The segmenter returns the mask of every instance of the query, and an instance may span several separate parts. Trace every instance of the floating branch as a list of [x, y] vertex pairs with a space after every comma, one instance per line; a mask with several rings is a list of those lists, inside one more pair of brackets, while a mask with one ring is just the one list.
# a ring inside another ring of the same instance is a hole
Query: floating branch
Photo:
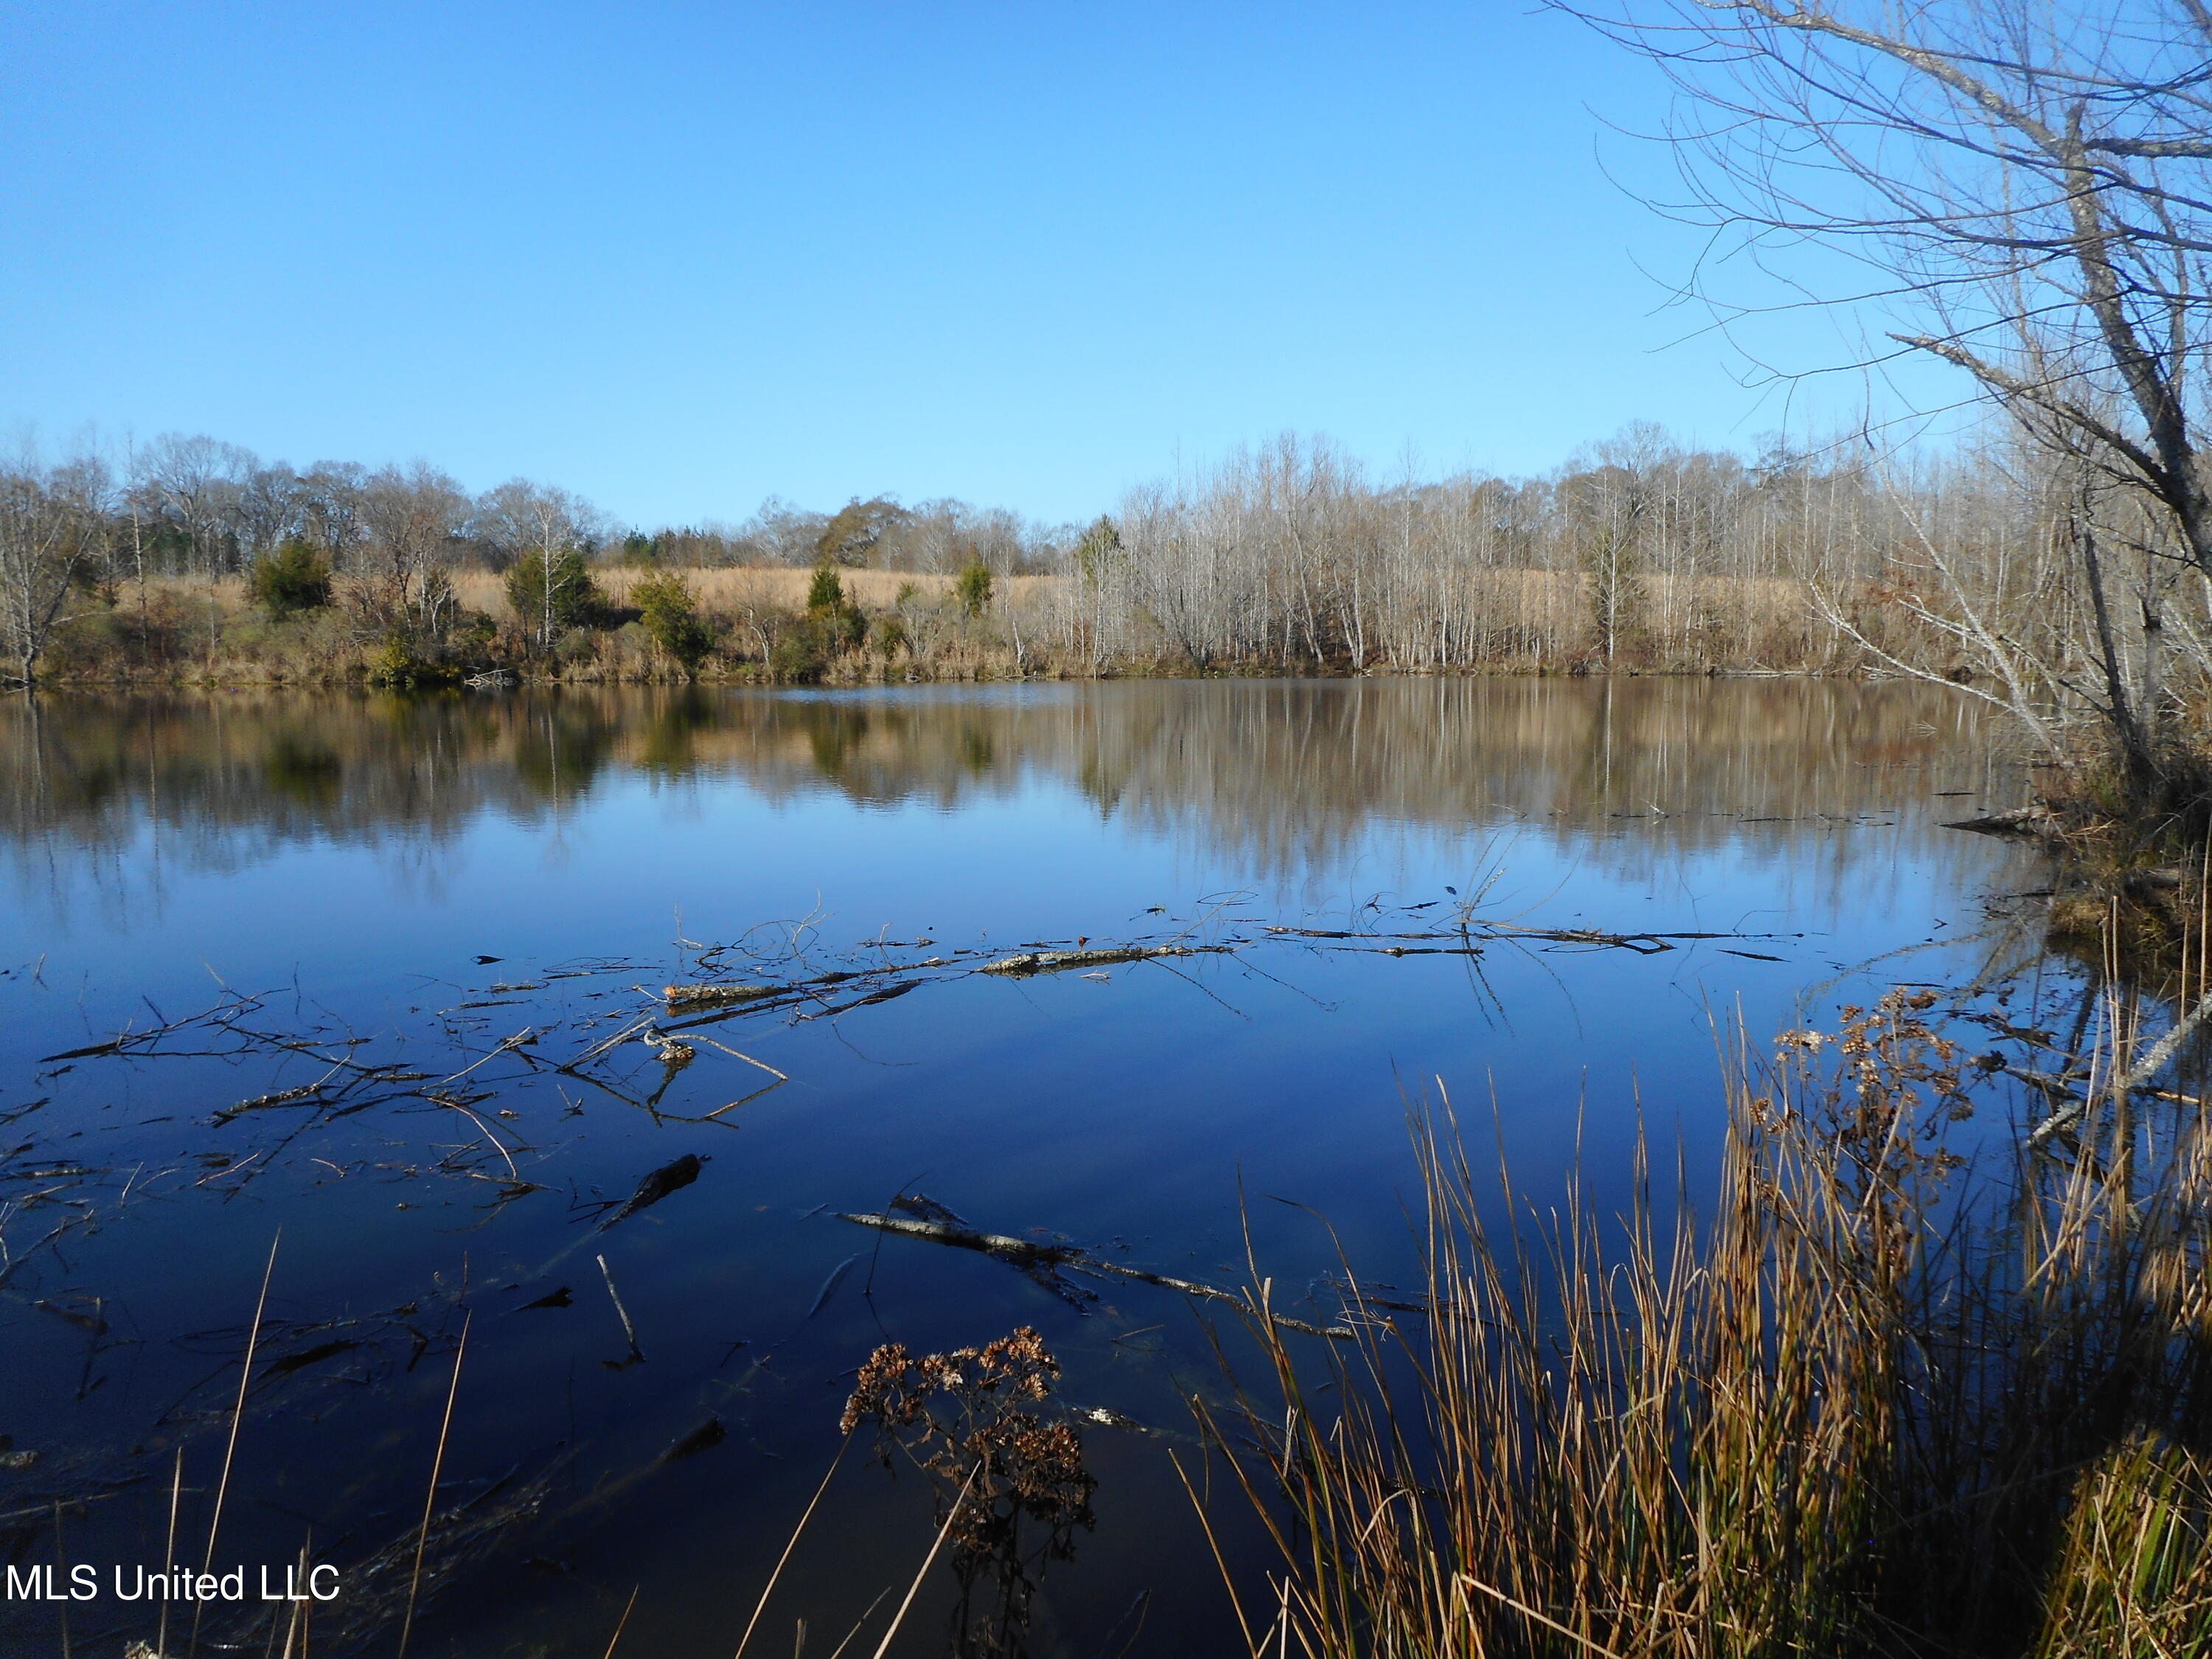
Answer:
[[[1103, 1261], [1079, 1245], [1041, 1243], [1009, 1236], [993, 1234], [946, 1222], [868, 1212], [836, 1212], [840, 1219], [881, 1231], [990, 1255], [1024, 1268], [1064, 1267], [1099, 1276], [1109, 1275], [1137, 1280], [1203, 1299], [1223, 1302], [1249, 1310], [1247, 1297], [1222, 1288]], [[1323, 1327], [1279, 1315], [1275, 1322], [1292, 1329], [1341, 1340], [1352, 1340], [1355, 1334], [1345, 1326]]]
[[732, 983], [728, 984], [670, 984], [664, 988], [663, 996], [671, 1012], [739, 1004], [787, 994], [793, 988], [785, 985]]
[[1012, 955], [980, 966], [976, 971], [1001, 975], [1024, 975], [1163, 957], [1187, 956], [1203, 949], [1226, 951], [1227, 946], [1200, 947], [1170, 945], [1044, 951]]
[[1587, 928], [1541, 928], [1501, 922], [1470, 922], [1466, 927], [1445, 931], [1385, 933], [1265, 925], [1264, 931], [1268, 936], [1331, 941], [1371, 949], [1373, 953], [1396, 956], [1445, 953], [1386, 945], [1384, 941], [1458, 941], [1462, 947], [1493, 940], [1534, 941], [1586, 945], [1627, 950], [1649, 956], [1673, 950], [1676, 940], [1768, 939], [1789, 935], [1702, 931], [1621, 933]]
[[2054, 814], [2045, 806], [2032, 805], [1989, 816], [1944, 823], [1942, 827], [1990, 835], [2027, 836], [2049, 840], [2063, 839], [2063, 832]]

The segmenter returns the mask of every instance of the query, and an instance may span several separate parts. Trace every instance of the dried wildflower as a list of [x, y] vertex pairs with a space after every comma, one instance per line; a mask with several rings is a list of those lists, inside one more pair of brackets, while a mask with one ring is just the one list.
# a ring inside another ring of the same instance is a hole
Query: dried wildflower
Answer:
[[[1024, 1327], [984, 1346], [915, 1357], [897, 1342], [880, 1346], [860, 1367], [841, 1422], [847, 1433], [872, 1420], [877, 1426], [878, 1455], [888, 1468], [902, 1457], [927, 1473], [935, 1486], [963, 1595], [952, 1625], [954, 1653], [1019, 1654], [1035, 1581], [1045, 1561], [1071, 1558], [1074, 1530], [1093, 1525], [1091, 1498], [1097, 1483], [1085, 1468], [1079, 1431], [1065, 1418], [1048, 1420], [1027, 1407], [1048, 1401], [1060, 1368], [1036, 1330]], [[1042, 1544], [1024, 1551], [1023, 1522], [1045, 1528]], [[971, 1613], [979, 1588], [992, 1590], [980, 1626]]]

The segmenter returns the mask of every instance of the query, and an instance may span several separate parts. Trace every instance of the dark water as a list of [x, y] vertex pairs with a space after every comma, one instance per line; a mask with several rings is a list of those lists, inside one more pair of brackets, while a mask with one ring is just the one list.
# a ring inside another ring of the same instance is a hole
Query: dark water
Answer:
[[[314, 1652], [392, 1651], [463, 1326], [468, 1328], [411, 1644], [417, 1654], [602, 1654], [635, 1594], [623, 1651], [726, 1655], [831, 1456], [854, 1367], [885, 1340], [936, 1351], [1034, 1325], [1063, 1364], [1062, 1397], [1141, 1425], [1085, 1429], [1096, 1516], [1035, 1578], [1026, 1650], [1073, 1658], [1223, 1649], [1235, 1626], [1169, 1450], [1194, 1468], [1188, 1395], [1221, 1391], [1194, 1303], [1126, 1278], [1050, 1283], [988, 1257], [840, 1220], [919, 1192], [988, 1231], [1073, 1240], [1117, 1262], [1233, 1288], [1249, 1281], [1245, 1236], [1279, 1304], [1326, 1323], [1335, 1245], [1378, 1279], [1408, 1273], [1407, 1097], [1438, 1090], [1498, 1128], [1526, 1188], [1553, 1190], [1576, 1152], [1601, 1203], [1625, 1198], [1638, 1115], [1699, 1181], [1719, 1132], [1716, 1030], [1739, 1018], [1755, 1040], [1895, 981], [1959, 980], [1988, 960], [1982, 899], [2035, 882], [2019, 853], [1937, 824], [2020, 797], [1966, 705], [1927, 690], [1783, 682], [1164, 684], [843, 694], [508, 693], [423, 702], [246, 696], [0, 704], [0, 1561], [100, 1565], [101, 1597], [66, 1611], [75, 1652], [115, 1655], [155, 1616], [108, 1593], [109, 1564], [162, 1562], [181, 1449], [175, 1560], [217, 1564], [332, 1562], [349, 1588], [314, 1623]], [[853, 1452], [787, 1568], [753, 1651], [826, 1653], [890, 1585], [857, 1647], [870, 1653], [933, 1536], [931, 1489]], [[701, 1030], [789, 1080], [707, 1045], [675, 1073], [634, 1040], [569, 1073], [555, 1068], [660, 1007], [651, 992], [701, 974], [769, 982], [856, 974]], [[1197, 953], [1022, 979], [971, 971], [994, 955], [1078, 940], [1171, 942]], [[61, 1610], [0, 1600], [0, 1652], [59, 1652]], [[946, 1651], [952, 1581], [940, 1568], [907, 1620], [899, 1652]], [[1731, 936], [1627, 947], [1496, 936], [1489, 924]], [[264, 1651], [267, 1614], [219, 1603], [203, 1614], [202, 1650]], [[697, 1178], [596, 1232], [645, 1176], [690, 1154]], [[280, 1228], [243, 1413], [239, 1367]], [[1233, 1517], [1224, 1530], [1240, 1573], [1263, 1564]]]

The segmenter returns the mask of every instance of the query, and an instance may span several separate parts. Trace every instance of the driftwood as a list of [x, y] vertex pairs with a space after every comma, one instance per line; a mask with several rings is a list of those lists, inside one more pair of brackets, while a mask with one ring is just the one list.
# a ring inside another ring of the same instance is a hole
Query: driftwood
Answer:
[[732, 983], [729, 984], [672, 984], [665, 987], [662, 994], [670, 1010], [701, 1008], [748, 1002], [781, 994], [792, 988], [775, 985]]
[[[1777, 934], [1690, 931], [1620, 933], [1587, 928], [1542, 928], [1502, 922], [1471, 921], [1465, 927], [1449, 930], [1387, 933], [1266, 925], [1263, 931], [1271, 937], [1316, 939], [1393, 957], [1427, 954], [1467, 954], [1485, 944], [1498, 940], [1577, 944], [1627, 950], [1649, 956], [1673, 950], [1677, 940], [1773, 939]], [[1460, 949], [1443, 951], [1411, 948], [1389, 941], [1459, 941]]]
[[314, 1100], [320, 1101], [323, 1085], [318, 1083], [258, 1096], [217, 1112], [212, 1121], [219, 1125], [240, 1114]]
[[[1221, 1288], [1101, 1260], [1080, 1246], [1035, 1241], [987, 1232], [945, 1222], [871, 1212], [836, 1212], [840, 1219], [874, 1229], [990, 1255], [1019, 1267], [1065, 1267], [1079, 1272], [1134, 1279], [1200, 1298], [1230, 1304], [1246, 1312], [1252, 1310], [1248, 1297]], [[1323, 1327], [1277, 1314], [1273, 1322], [1291, 1329], [1340, 1340], [1353, 1340], [1355, 1333], [1343, 1326]]]
[[1193, 947], [1170, 945], [1160, 946], [1127, 946], [1109, 948], [1048, 951], [1020, 953], [980, 965], [977, 971], [1000, 975], [1024, 975], [1196, 953]]
[[1944, 823], [1942, 827], [1990, 835], [2022, 836], [2047, 840], [2060, 839], [2063, 832], [2057, 819], [2048, 808], [2039, 805], [2031, 805], [1984, 817]]
[[993, 1234], [948, 1222], [871, 1212], [836, 1212], [840, 1219], [883, 1231], [994, 1255], [1024, 1263], [1036, 1262], [1056, 1266], [1082, 1259], [1086, 1254], [1077, 1246], [1046, 1243], [1008, 1236]]

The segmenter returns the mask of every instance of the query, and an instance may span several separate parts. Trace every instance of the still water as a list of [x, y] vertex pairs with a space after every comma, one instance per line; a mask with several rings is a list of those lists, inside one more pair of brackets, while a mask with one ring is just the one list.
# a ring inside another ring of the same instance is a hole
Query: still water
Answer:
[[[1650, 681], [1160, 684], [809, 693], [515, 691], [414, 701], [255, 696], [7, 702], [0, 726], [0, 1562], [99, 1565], [100, 1597], [69, 1606], [0, 1600], [0, 1654], [115, 1653], [155, 1633], [159, 1607], [115, 1599], [111, 1565], [333, 1564], [345, 1592], [313, 1615], [313, 1652], [393, 1652], [412, 1583], [417, 1655], [601, 1655], [623, 1618], [623, 1651], [726, 1656], [832, 1457], [855, 1368], [883, 1341], [934, 1352], [1035, 1327], [1061, 1364], [1060, 1398], [1113, 1418], [1083, 1427], [1092, 1513], [1023, 1571], [1034, 1593], [1012, 1622], [972, 1606], [968, 1649], [1086, 1658], [1228, 1650], [1236, 1626], [1170, 1451], [1203, 1470], [1188, 1399], [1222, 1394], [1205, 1323], [1225, 1310], [1140, 1279], [1056, 1275], [842, 1219], [888, 1208], [1082, 1247], [1103, 1260], [1232, 1290], [1268, 1275], [1278, 1305], [1328, 1323], [1338, 1251], [1379, 1281], [1409, 1275], [1407, 1103], [1442, 1094], [1505, 1147], [1524, 1192], [1552, 1194], [1577, 1158], [1600, 1205], [1625, 1203], [1638, 1123], [1699, 1190], [1720, 1131], [1719, 1045], [1737, 1023], [1757, 1042], [1897, 981], [1960, 981], [1989, 962], [1985, 902], [2036, 883], [2026, 854], [1940, 823], [2018, 802], [2023, 786], [1964, 702], [1921, 687]], [[784, 1572], [753, 1650], [829, 1653], [874, 1603], [856, 1646], [871, 1652], [934, 1536], [931, 1486], [852, 1448]], [[687, 1066], [636, 1038], [665, 985], [720, 979], [799, 988], [698, 1028]], [[170, 1612], [169, 1650], [265, 1650], [270, 1613], [222, 1601]], [[975, 971], [1011, 952], [1139, 940], [1188, 952], [1020, 977]], [[940, 1565], [906, 1620], [898, 1652], [951, 1651], [956, 1583]], [[1232, 1571], [1267, 1565], [1224, 1498]]]

